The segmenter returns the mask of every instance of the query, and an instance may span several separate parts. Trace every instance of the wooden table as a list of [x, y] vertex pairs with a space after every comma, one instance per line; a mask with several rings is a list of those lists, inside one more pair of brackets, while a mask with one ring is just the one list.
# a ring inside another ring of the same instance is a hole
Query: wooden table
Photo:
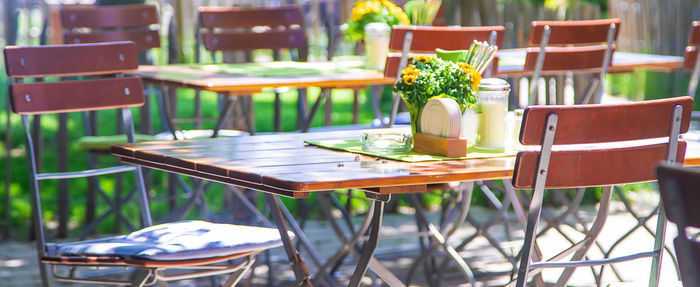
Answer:
[[[677, 56], [636, 53], [614, 51], [613, 58], [608, 73], [625, 73], [632, 72], [637, 69], [642, 69], [665, 72], [670, 72], [678, 69], [682, 67], [684, 61], [683, 57]], [[499, 58], [497, 76], [525, 76], [532, 72], [525, 72], [524, 67], [527, 48], [517, 48], [515, 49], [505, 49], [497, 51]]]
[[[330, 96], [330, 88], [353, 88], [377, 85], [393, 85], [393, 79], [385, 78], [381, 72], [357, 68], [351, 64], [348, 68], [337, 68], [335, 63], [329, 62], [295, 62], [293, 68], [302, 69], [316, 69], [324, 72], [319, 74], [311, 74], [276, 76], [249, 75], [228, 73], [221, 70], [211, 69], [203, 69], [187, 64], [152, 66], [154, 65], [143, 65], [136, 71], [129, 74], [141, 76], [145, 83], [173, 87], [190, 88], [199, 90], [216, 92], [223, 95], [249, 95], [260, 92], [265, 88], [291, 87], [296, 88], [318, 87], [322, 88], [322, 92], [310, 111], [306, 112], [306, 107], [301, 107], [303, 112], [301, 116], [303, 125], [300, 130], [305, 131], [309, 128], [321, 101], [328, 101]], [[226, 115], [229, 106], [222, 108], [221, 116]], [[379, 103], [375, 102], [375, 109], [379, 108]], [[262, 63], [259, 65], [271, 65], [271, 63]]]
[[[254, 189], [265, 192], [271, 207], [279, 208], [279, 203], [274, 194], [297, 198], [307, 197], [310, 193], [336, 189], [355, 188], [363, 189], [368, 198], [374, 201], [370, 236], [350, 285], [356, 284], [368, 267], [381, 268], [372, 257], [377, 242], [384, 204], [392, 194], [426, 191], [428, 184], [461, 181], [505, 179], [511, 178], [515, 160], [513, 156], [497, 158], [408, 163], [381, 159], [373, 157], [324, 149], [306, 145], [304, 141], [335, 139], [357, 139], [363, 131], [339, 131], [319, 133], [262, 135], [246, 137], [121, 144], [112, 146], [112, 153], [125, 162]], [[685, 165], [700, 165], [700, 142], [688, 142]], [[273, 212], [283, 237], [286, 236], [286, 228], [279, 213]], [[375, 270], [386, 281], [401, 284], [396, 278]], [[295, 264], [298, 257], [288, 252], [291, 262]], [[391, 131], [409, 132], [409, 128], [395, 128]], [[294, 250], [290, 239], [285, 244], [286, 249]], [[299, 236], [305, 239], [304, 235], [297, 230]]]

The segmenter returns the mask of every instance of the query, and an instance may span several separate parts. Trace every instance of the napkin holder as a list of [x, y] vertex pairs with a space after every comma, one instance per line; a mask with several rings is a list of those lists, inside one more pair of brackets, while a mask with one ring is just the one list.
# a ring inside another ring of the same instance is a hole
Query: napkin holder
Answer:
[[416, 133], [414, 136], [414, 152], [453, 158], [465, 157], [467, 153], [467, 140], [462, 138], [446, 138], [420, 133]]

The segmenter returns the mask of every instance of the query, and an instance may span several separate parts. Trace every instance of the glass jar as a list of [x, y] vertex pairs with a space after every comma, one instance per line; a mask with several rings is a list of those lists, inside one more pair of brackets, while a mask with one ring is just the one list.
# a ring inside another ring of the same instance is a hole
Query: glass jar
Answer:
[[365, 26], [364, 30], [365, 34], [364, 39], [364, 44], [366, 60], [366, 68], [375, 70], [384, 71], [386, 60], [389, 50], [389, 45], [391, 28], [385, 23], [370, 23]]
[[508, 144], [506, 148], [513, 150], [520, 150], [524, 147], [520, 143], [519, 138], [522, 122], [524, 111], [523, 109], [517, 109], [508, 113], [507, 127], [508, 131], [507, 134], [510, 135], [510, 140], [507, 140]]
[[480, 84], [477, 99], [477, 110], [479, 114], [477, 133], [476, 147], [481, 149], [493, 151], [501, 151], [505, 150], [507, 138], [506, 122], [508, 105], [508, 98], [510, 91], [510, 86], [507, 81], [496, 78], [488, 78], [482, 80]]

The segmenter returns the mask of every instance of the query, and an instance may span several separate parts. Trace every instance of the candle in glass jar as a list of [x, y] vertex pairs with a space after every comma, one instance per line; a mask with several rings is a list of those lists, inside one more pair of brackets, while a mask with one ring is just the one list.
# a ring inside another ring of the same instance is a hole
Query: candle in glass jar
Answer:
[[391, 28], [386, 23], [370, 23], [365, 26], [365, 36], [364, 41], [366, 61], [367, 63], [367, 68], [381, 71], [385, 69], [386, 58], [388, 54]]
[[477, 99], [477, 109], [479, 112], [479, 116], [476, 145], [478, 148], [497, 151], [504, 150], [506, 145], [506, 122], [508, 101], [508, 97], [510, 90], [510, 86], [505, 80], [494, 78], [483, 79], [479, 88]]

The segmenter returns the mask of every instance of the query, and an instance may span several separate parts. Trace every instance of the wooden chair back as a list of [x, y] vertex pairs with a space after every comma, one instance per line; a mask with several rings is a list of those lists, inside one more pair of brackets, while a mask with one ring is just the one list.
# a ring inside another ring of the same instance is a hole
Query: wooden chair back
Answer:
[[[692, 98], [686, 97], [612, 105], [542, 106], [532, 106], [525, 110], [519, 141], [524, 145], [538, 145], [545, 146], [544, 137], [546, 132], [555, 132], [551, 144], [552, 148], [546, 173], [545, 188], [565, 188], [612, 185], [655, 180], [654, 167], [660, 162], [665, 160], [672, 141], [659, 142], [658, 139], [673, 137], [672, 126], [677, 122], [680, 134], [688, 131], [693, 102]], [[513, 186], [522, 189], [534, 188], [536, 175], [543, 168], [538, 164], [543, 151], [526, 149], [517, 155], [513, 177]], [[682, 163], [684, 158], [686, 143], [678, 140], [675, 162]], [[554, 116], [557, 118], [554, 128], [547, 121]], [[575, 145], [588, 144], [584, 146], [562, 147], [559, 145]], [[636, 140], [652, 140], [649, 142], [628, 142]], [[682, 109], [682, 113], [675, 115], [677, 109]]]
[[693, 168], [684, 168], [666, 164], [662, 164], [657, 168], [657, 172], [663, 208], [668, 219], [676, 224], [678, 231], [678, 236], [674, 241], [681, 276], [684, 286], [698, 286], [700, 283], [700, 277], [697, 271], [700, 267], [700, 242], [689, 237], [686, 231], [687, 227], [700, 228], [700, 210], [693, 207], [700, 203], [700, 193], [698, 187], [700, 187], [700, 170]]
[[[305, 55], [308, 44], [303, 28], [303, 18], [298, 7], [291, 6], [286, 7], [266, 8], [216, 7], [199, 7], [199, 26], [205, 30], [200, 32], [203, 45], [207, 51], [246, 51], [258, 49], [297, 49]], [[255, 28], [262, 26], [269, 28]]]
[[[614, 50], [614, 42], [617, 38], [620, 23], [620, 19], [602, 19], [598, 20], [566, 21], [532, 21], [529, 42], [530, 47], [526, 51], [526, 58], [524, 71], [532, 74], [530, 85], [529, 94], [531, 101], [537, 99], [539, 78], [543, 75], [561, 74], [573, 72], [578, 73], [599, 73], [598, 77], [592, 81], [584, 98], [583, 103], [599, 103], [602, 96], [604, 78], [611, 63]], [[550, 99], [556, 99], [556, 95], [550, 95]]]
[[[561, 21], [532, 21], [531, 26], [530, 37], [528, 43], [531, 46], [540, 46], [544, 32], [546, 26], [551, 30], [548, 42], [549, 46], [589, 45], [594, 44], [602, 44], [607, 42], [607, 34], [611, 24], [615, 24], [618, 28], [621, 22], [620, 19], [599, 19], [597, 20]], [[616, 29], [614, 37], [616, 39], [620, 29]]]
[[110, 75], [138, 69], [137, 47], [133, 42], [117, 42], [115, 43], [105, 43], [24, 47], [11, 46], [4, 49], [5, 62], [7, 75], [12, 79], [9, 89], [9, 96], [13, 112], [24, 115], [49, 113], [82, 111], [139, 106], [144, 102], [142, 79], [133, 76], [117, 77], [92, 77], [88, 79], [53, 82], [44, 81], [22, 82], [24, 78], [60, 77]]
[[[602, 19], [598, 20], [566, 21], [532, 21], [530, 36], [528, 43], [532, 47], [527, 50], [525, 71], [541, 74], [566, 72], [571, 71], [587, 73], [594, 72], [601, 72], [606, 64], [605, 60], [606, 50], [608, 42], [608, 35], [611, 30], [611, 25], [615, 25], [612, 41], [618, 39], [620, 19]], [[545, 52], [541, 69], [537, 72], [537, 60], [543, 47]], [[547, 28], [550, 32], [548, 38], [543, 37]], [[611, 60], [612, 52], [607, 60]]]
[[60, 15], [62, 25], [65, 30], [64, 35], [64, 43], [70, 44], [127, 41], [133, 41], [139, 51], [160, 47], [160, 37], [157, 29], [151, 27], [160, 23], [156, 7], [152, 5], [122, 5], [120, 6], [61, 6]]
[[495, 44], [500, 47], [502, 46], [505, 30], [504, 26], [450, 27], [411, 26], [393, 26], [389, 45], [390, 53], [388, 56], [384, 72], [386, 77], [396, 77], [400, 65], [401, 53], [403, 49], [404, 41], [407, 32], [411, 32], [413, 37], [408, 52], [423, 53], [434, 53], [436, 48], [448, 50], [455, 50], [468, 49], [473, 40], [491, 42], [493, 32], [495, 35]]

